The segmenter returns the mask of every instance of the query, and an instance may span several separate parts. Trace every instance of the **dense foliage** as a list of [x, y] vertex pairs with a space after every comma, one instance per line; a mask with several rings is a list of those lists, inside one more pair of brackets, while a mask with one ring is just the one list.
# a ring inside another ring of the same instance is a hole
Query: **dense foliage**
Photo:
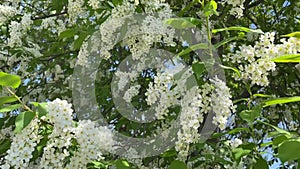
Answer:
[[300, 39], [300, 2], [289, 0], [109, 0], [2, 0], [0, 6], [0, 168], [114, 168], [118, 169], [141, 168], [168, 168], [172, 169], [199, 168], [229, 169], [242, 168], [264, 169], [271, 168], [300, 168]]

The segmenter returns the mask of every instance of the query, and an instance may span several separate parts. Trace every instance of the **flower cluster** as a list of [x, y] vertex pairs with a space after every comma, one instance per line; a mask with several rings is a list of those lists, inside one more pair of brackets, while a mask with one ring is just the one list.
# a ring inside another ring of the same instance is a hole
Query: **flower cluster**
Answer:
[[135, 96], [139, 93], [139, 89], [142, 87], [139, 85], [134, 85], [136, 86], [131, 86], [125, 93], [123, 98], [124, 98], [127, 103], [128, 101], [128, 103], [132, 101], [133, 96]]
[[146, 100], [148, 105], [152, 105], [155, 103], [159, 102], [159, 103], [155, 109], [155, 116], [159, 119], [164, 119], [164, 117], [168, 112], [168, 108], [173, 105], [175, 105], [178, 101], [177, 102], [178, 95], [176, 91], [174, 90], [170, 90], [171, 85], [174, 85], [174, 79], [172, 74], [166, 73], [159, 73], [155, 77], [154, 79], [154, 83], [150, 82], [149, 87], [145, 95], [147, 96]]
[[[178, 157], [179, 159], [184, 160], [187, 156], [189, 152], [189, 144], [198, 142], [200, 137], [199, 128], [204, 119], [205, 114], [207, 114], [211, 111], [213, 111], [214, 115], [212, 123], [219, 127], [220, 129], [224, 130], [228, 119], [234, 109], [229, 89], [224, 82], [217, 78], [211, 79], [211, 83], [205, 83], [200, 89], [195, 81], [195, 83], [191, 81], [193, 75], [191, 69], [190, 69], [180, 71], [181, 76], [174, 78], [174, 75], [166, 72], [158, 73], [154, 78], [154, 83], [150, 82], [149, 87], [146, 93], [147, 98], [146, 99], [148, 105], [152, 105], [156, 104], [155, 114], [158, 119], [163, 119], [167, 116], [168, 108], [174, 105], [181, 105], [180, 120], [180, 129], [177, 134], [178, 138], [175, 149], [179, 152]], [[196, 84], [192, 87], [187, 85], [188, 84]]]
[[230, 141], [230, 146], [234, 148], [235, 148], [242, 144], [244, 142], [238, 138], [236, 138]]
[[55, 17], [51, 17], [43, 19], [41, 24], [40, 29], [51, 30], [52, 33], [57, 32], [59, 36], [60, 34], [60, 33], [66, 30], [66, 27], [64, 21], [60, 19], [58, 19]]
[[38, 168], [45, 168], [45, 169], [50, 167], [55, 168], [61, 168], [64, 164], [66, 156], [67, 158], [70, 154], [69, 150], [67, 149], [71, 147], [71, 142], [74, 137], [70, 132], [65, 132], [59, 133], [54, 131], [48, 136], [49, 140], [48, 139], [47, 144], [43, 149], [43, 154], [41, 158], [39, 159]]
[[230, 112], [235, 110], [235, 106], [233, 106], [233, 103], [231, 99], [231, 95], [229, 89], [224, 82], [217, 78], [211, 80], [215, 89], [215, 91], [211, 94], [212, 106], [211, 104], [214, 114], [215, 112], [215, 115], [213, 119], [213, 123], [218, 126], [221, 130], [225, 129], [226, 125], [228, 119], [232, 113], [233, 112]]
[[93, 7], [91, 8], [95, 10], [99, 8], [100, 2], [99, 0], [88, 0], [88, 5], [91, 7]]
[[31, 123], [22, 130], [22, 132], [18, 133], [13, 136], [11, 145], [9, 149], [8, 151], [7, 149], [7, 155], [3, 158], [5, 158], [5, 164], [3, 164], [0, 168], [4, 169], [8, 169], [12, 167], [15, 168], [25, 168], [29, 165], [30, 161], [30, 160], [33, 156], [32, 154], [35, 149], [35, 147], [40, 141], [42, 137], [38, 134], [39, 130], [38, 132], [39, 127], [38, 125], [39, 121], [35, 118]]
[[70, 104], [65, 100], [56, 99], [53, 101], [48, 103], [47, 110], [48, 108], [49, 113], [48, 117], [50, 122], [53, 123], [55, 131], [59, 132], [57, 133], [64, 132], [71, 130], [73, 126], [73, 121], [72, 114], [73, 110], [71, 108], [72, 105]]
[[242, 4], [246, 1], [244, 0], [226, 0], [223, 2], [225, 2], [230, 5], [232, 5], [232, 7], [230, 11], [230, 12], [232, 15], [236, 15], [238, 19], [239, 18], [243, 16], [244, 5]]
[[200, 107], [202, 103], [202, 97], [200, 93], [200, 89], [196, 86], [188, 91], [187, 91], [187, 92], [182, 101], [181, 108], [182, 110], [180, 116], [180, 122], [181, 128], [179, 132], [177, 133], [178, 139], [176, 143], [176, 150], [180, 152], [179, 153], [178, 157], [183, 160], [188, 156], [189, 144], [198, 142], [200, 134], [198, 133], [198, 129], [203, 121], [204, 118], [203, 115], [200, 111]]
[[75, 23], [78, 18], [79, 17], [80, 17], [87, 13], [86, 12], [83, 6], [84, 4], [84, 0], [68, 0], [68, 8], [67, 6], [68, 11], [69, 19], [71, 23]]
[[178, 140], [176, 144], [176, 150], [179, 151], [179, 157], [183, 159], [188, 155], [189, 144], [198, 142], [200, 135], [198, 129], [203, 122], [205, 113], [206, 114], [213, 110], [214, 115], [212, 123], [218, 126], [221, 130], [225, 129], [228, 119], [231, 114], [231, 111], [234, 111], [234, 107], [231, 99], [231, 95], [228, 88], [224, 82], [217, 78], [213, 78], [215, 79], [211, 79], [212, 84], [206, 83], [200, 88], [196, 87], [196, 86], [186, 92], [182, 101], [181, 104], [182, 109], [180, 117], [181, 130], [178, 133]]
[[[5, 162], [0, 168], [29, 168], [29, 166], [36, 168], [63, 168], [67, 166], [67, 168], [85, 168], [87, 164], [93, 160], [97, 159], [99, 160], [104, 158], [103, 153], [112, 152], [114, 143], [113, 134], [107, 127], [97, 126], [95, 122], [82, 120], [78, 122], [77, 126], [72, 119], [72, 105], [68, 103], [64, 100], [57, 99], [47, 104], [48, 115], [41, 117], [42, 121], [35, 119], [26, 127], [21, 132], [14, 135], [12, 141], [10, 148], [7, 152], [7, 154], [4, 158]], [[46, 138], [47, 144], [43, 148], [41, 157], [32, 162], [33, 154], [42, 138], [45, 142]], [[51, 133], [46, 136], [44, 135], [40, 135], [40, 132], [46, 128], [40, 126], [45, 121], [47, 125], [51, 125]]]
[[4, 5], [0, 5], [0, 23], [3, 23], [7, 21], [8, 19], [17, 14], [17, 10], [13, 7]]
[[80, 145], [78, 151], [76, 151], [72, 157], [71, 156], [70, 162], [67, 166], [67, 168], [81, 168], [87, 165], [91, 160], [96, 160], [94, 159], [100, 160], [105, 158], [102, 156], [104, 152], [112, 152], [113, 150], [112, 144], [113, 145], [114, 144], [113, 140], [113, 136], [110, 130], [105, 127], [100, 127], [96, 126], [96, 123], [88, 120], [84, 120], [79, 122], [78, 126], [74, 131], [77, 142]]
[[[279, 56], [287, 54], [297, 54], [297, 52], [300, 52], [300, 40], [292, 37], [288, 39], [281, 39], [282, 44], [274, 44], [275, 36], [275, 32], [269, 33], [269, 32], [260, 36], [260, 38], [254, 46], [248, 46], [244, 45], [239, 47], [239, 49], [236, 53], [232, 54], [228, 54], [225, 60], [231, 61], [231, 62], [239, 64], [239, 69], [241, 72], [241, 79], [247, 80], [251, 80], [252, 85], [256, 84], [262, 86], [267, 86], [269, 83], [268, 77], [269, 73], [275, 71], [276, 66], [272, 59]], [[236, 79], [240, 79], [238, 76]]]
[[[173, 46], [174, 44], [173, 40], [175, 32], [176, 31], [162, 22], [171, 17], [171, 10], [169, 5], [160, 2], [145, 1], [144, 3], [147, 16], [141, 20], [141, 18], [135, 16], [136, 12], [135, 11], [136, 9], [135, 4], [129, 1], [125, 1], [120, 5], [116, 6], [111, 12], [110, 17], [99, 27], [100, 33], [100, 38], [96, 41], [100, 43], [95, 43], [94, 42], [95, 46], [100, 44], [100, 56], [108, 60], [111, 56], [109, 50], [113, 49], [114, 45], [119, 41], [122, 31], [127, 30], [127, 31], [123, 38], [123, 45], [129, 48], [129, 49], [132, 54], [134, 59], [139, 59], [144, 54], [148, 53], [153, 43], [158, 42], [162, 42], [166, 45]], [[86, 51], [86, 47], [84, 47], [80, 50], [84, 50], [79, 53], [78, 57], [81, 65], [87, 64], [85, 61], [88, 54]], [[157, 17], [155, 13], [158, 13]]]
[[15, 47], [23, 45], [21, 40], [23, 36], [29, 28], [30, 26], [33, 22], [31, 19], [31, 15], [29, 14], [24, 14], [22, 18], [21, 23], [15, 21], [11, 21], [11, 22], [9, 26], [10, 39], [9, 37], [8, 41], [8, 45], [11, 47]]

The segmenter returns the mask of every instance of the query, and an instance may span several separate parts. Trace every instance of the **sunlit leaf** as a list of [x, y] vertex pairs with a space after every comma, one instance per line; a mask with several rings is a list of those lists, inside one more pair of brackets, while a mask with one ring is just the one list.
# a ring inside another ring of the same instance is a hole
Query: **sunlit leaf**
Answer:
[[299, 63], [300, 61], [300, 54], [286, 54], [288, 55], [283, 55], [272, 59], [273, 62], [282, 63]]
[[212, 33], [215, 33], [225, 31], [236, 31], [251, 32], [256, 33], [263, 34], [262, 30], [258, 29], [250, 29], [245, 27], [233, 26], [234, 27], [230, 27], [218, 29], [214, 29], [213, 28]]
[[295, 32], [284, 35], [280, 36], [282, 37], [293, 37], [300, 38], [300, 31]]
[[269, 106], [279, 104], [283, 104], [287, 103], [296, 102], [300, 101], [300, 96], [296, 96], [292, 97], [285, 97], [273, 99], [266, 101], [265, 102], [264, 107], [268, 107]]
[[19, 104], [13, 104], [15, 105], [11, 105], [0, 109], [0, 113], [7, 112], [9, 112], [17, 109], [21, 107], [23, 105]]
[[16, 101], [17, 101], [17, 98], [12, 96], [3, 96], [5, 97], [0, 97], [0, 106], [4, 104], [9, 103]]
[[3, 72], [0, 72], [0, 85], [10, 87], [16, 88], [21, 84], [21, 80], [19, 76], [15, 75], [8, 74]]
[[182, 56], [189, 53], [193, 51], [195, 51], [199, 49], [208, 49], [208, 47], [209, 47], [207, 43], [200, 43], [189, 47], [186, 49], [185, 49], [179, 53], [178, 52], [178, 56]]
[[195, 26], [201, 23], [201, 20], [194, 18], [188, 17], [186, 18], [172, 18], [165, 20], [165, 23], [177, 29], [181, 29], [192, 28], [197, 27]]

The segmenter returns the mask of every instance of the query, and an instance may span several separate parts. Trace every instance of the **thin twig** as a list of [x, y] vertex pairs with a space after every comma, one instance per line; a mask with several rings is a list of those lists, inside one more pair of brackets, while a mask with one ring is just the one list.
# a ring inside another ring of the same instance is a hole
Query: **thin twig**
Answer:
[[18, 96], [11, 90], [8, 88], [10, 87], [6, 87], [6, 88], [10, 94], [14, 96], [17, 100], [19, 102], [20, 102], [25, 110], [33, 112], [26, 104], [22, 102]]
[[62, 11], [64, 12], [54, 14], [46, 15], [47, 16], [36, 17], [32, 18], [32, 20], [36, 20], [43, 19], [55, 16], [59, 16], [62, 15], [67, 14], [67, 11]]

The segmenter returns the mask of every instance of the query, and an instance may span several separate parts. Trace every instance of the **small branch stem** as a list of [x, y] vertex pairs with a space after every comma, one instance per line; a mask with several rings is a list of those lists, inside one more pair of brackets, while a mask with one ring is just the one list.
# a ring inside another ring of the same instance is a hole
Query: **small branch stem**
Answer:
[[22, 106], [25, 110], [33, 112], [26, 104], [22, 101], [21, 100], [13, 91], [8, 88], [10, 87], [6, 87], [6, 88], [10, 94], [16, 98], [18, 102], [22, 104]]

